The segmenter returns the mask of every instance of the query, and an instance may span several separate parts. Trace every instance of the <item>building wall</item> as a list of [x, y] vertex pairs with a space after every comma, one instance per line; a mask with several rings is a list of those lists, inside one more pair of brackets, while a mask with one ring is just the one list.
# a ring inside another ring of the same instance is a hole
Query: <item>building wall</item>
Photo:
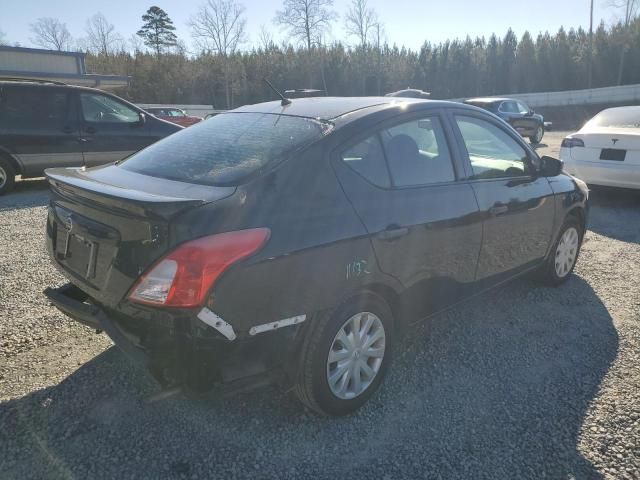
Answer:
[[22, 49], [8, 50], [0, 49], [0, 70], [16, 72], [45, 72], [53, 74], [82, 74], [81, 65], [76, 55], [65, 55], [35, 52], [28, 52]]

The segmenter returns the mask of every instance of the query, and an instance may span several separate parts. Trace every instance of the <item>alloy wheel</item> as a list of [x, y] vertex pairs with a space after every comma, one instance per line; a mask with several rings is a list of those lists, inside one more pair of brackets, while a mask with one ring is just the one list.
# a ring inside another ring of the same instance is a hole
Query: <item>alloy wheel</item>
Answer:
[[0, 168], [0, 189], [2, 189], [6, 183], [7, 181], [7, 174], [5, 170], [1, 167]]
[[579, 235], [575, 227], [570, 227], [563, 234], [557, 247], [555, 257], [555, 271], [559, 278], [563, 278], [570, 272], [573, 267], [577, 257], [579, 242]]
[[381, 368], [385, 352], [386, 335], [382, 322], [378, 316], [369, 312], [360, 312], [348, 319], [342, 326], [336, 335], [329, 350], [326, 368], [327, 381], [333, 395], [341, 399], [352, 399], [363, 393], [371, 385]]

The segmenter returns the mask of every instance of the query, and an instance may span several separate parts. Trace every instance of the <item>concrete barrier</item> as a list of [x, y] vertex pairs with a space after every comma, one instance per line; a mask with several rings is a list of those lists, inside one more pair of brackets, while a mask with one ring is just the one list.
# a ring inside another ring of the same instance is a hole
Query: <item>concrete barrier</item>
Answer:
[[[640, 84], [617, 86], [580, 90], [518, 94], [491, 95], [495, 97], [502, 97], [515, 98], [523, 101], [533, 108], [546, 107], [577, 106], [590, 105], [608, 105], [606, 104], [618, 105], [626, 103], [632, 104], [636, 104], [640, 102]], [[464, 98], [454, 99], [454, 101], [462, 101], [469, 97]]]

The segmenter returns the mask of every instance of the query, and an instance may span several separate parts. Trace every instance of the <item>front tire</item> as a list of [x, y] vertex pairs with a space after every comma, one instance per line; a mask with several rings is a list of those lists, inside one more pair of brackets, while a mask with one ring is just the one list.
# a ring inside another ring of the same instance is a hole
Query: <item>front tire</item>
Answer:
[[15, 177], [16, 173], [11, 164], [4, 158], [0, 158], [0, 195], [7, 193], [13, 189], [15, 182]]
[[382, 298], [373, 294], [366, 294], [353, 299], [329, 314], [316, 316], [312, 321], [317, 322], [308, 333], [301, 355], [302, 359], [295, 388], [296, 395], [307, 407], [322, 415], [346, 415], [360, 408], [378, 389], [390, 364], [393, 338], [393, 320], [391, 310]]
[[538, 144], [542, 141], [545, 131], [544, 133], [544, 128], [541, 124], [536, 130], [535, 134], [534, 135], [530, 137], [530, 142], [533, 144]]
[[578, 220], [573, 216], [569, 216], [565, 221], [560, 231], [559, 235], [545, 264], [541, 272], [542, 282], [551, 286], [557, 286], [567, 281], [571, 275], [577, 262], [584, 234], [584, 229]]

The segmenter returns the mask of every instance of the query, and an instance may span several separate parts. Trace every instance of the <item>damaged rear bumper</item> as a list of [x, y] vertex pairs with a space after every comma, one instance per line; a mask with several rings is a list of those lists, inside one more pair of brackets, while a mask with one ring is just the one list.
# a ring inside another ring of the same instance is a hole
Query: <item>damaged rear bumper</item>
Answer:
[[181, 384], [197, 391], [207, 390], [216, 384], [250, 383], [249, 378], [262, 385], [268, 377], [269, 383], [286, 381], [295, 363], [290, 360], [298, 351], [301, 324], [293, 323], [287, 328], [278, 329], [275, 324], [272, 328], [276, 330], [257, 335], [252, 331], [237, 337], [233, 329], [226, 331], [228, 324], [207, 309], [200, 312], [177, 313], [167, 322], [167, 312], [146, 311], [146, 316], [123, 314], [93, 303], [89, 295], [73, 284], [68, 284], [58, 288], [47, 288], [44, 293], [53, 305], [75, 321], [99, 331], [104, 331], [128, 357], [147, 368], [158, 382], [165, 388]]
[[71, 318], [85, 325], [100, 331], [104, 331], [125, 354], [136, 362], [143, 364], [147, 364], [147, 358], [143, 349], [136, 344], [131, 334], [126, 332], [115, 322], [106, 315], [103, 310], [96, 306], [85, 302], [89, 299], [88, 295], [72, 284], [67, 284], [57, 289], [49, 288], [45, 289], [44, 294], [54, 306]]

